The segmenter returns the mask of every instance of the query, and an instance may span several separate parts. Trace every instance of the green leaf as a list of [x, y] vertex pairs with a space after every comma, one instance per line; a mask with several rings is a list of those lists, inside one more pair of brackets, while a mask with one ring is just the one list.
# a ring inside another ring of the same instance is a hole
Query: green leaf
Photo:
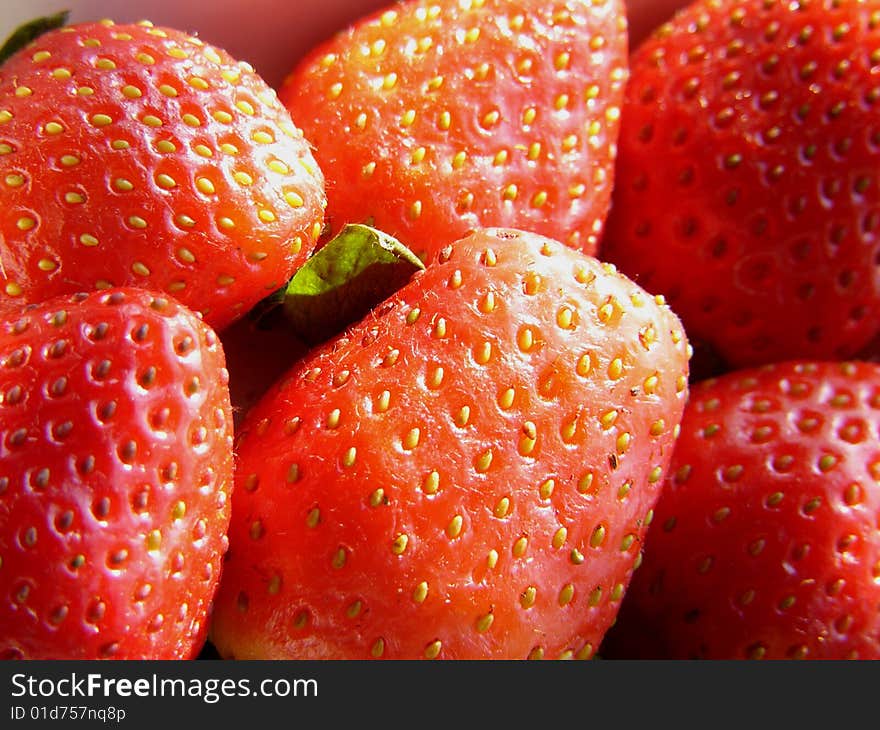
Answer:
[[283, 307], [286, 317], [300, 337], [312, 344], [325, 340], [361, 318], [405, 284], [417, 270], [424, 269], [424, 265], [415, 254], [390, 235], [364, 224], [349, 224], [338, 235], [315, 253], [291, 279], [284, 294]]
[[37, 18], [20, 26], [9, 36], [0, 49], [0, 65], [11, 56], [37, 38], [47, 32], [63, 26], [67, 23], [70, 13], [67, 9], [53, 15]]

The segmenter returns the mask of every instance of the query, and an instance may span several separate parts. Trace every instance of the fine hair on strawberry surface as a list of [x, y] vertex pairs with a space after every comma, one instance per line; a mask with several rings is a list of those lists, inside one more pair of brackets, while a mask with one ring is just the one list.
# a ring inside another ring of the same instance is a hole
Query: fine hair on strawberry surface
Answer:
[[68, 26], [45, 33], [0, 65], [0, 205], [6, 212], [0, 220], [0, 312], [63, 294], [128, 285], [167, 293], [202, 315], [213, 328], [221, 330], [286, 281], [311, 252], [321, 231], [325, 201], [323, 176], [306, 141], [273, 91], [249, 65], [189, 34], [149, 23], [121, 24], [105, 21]]
[[592, 255], [597, 250], [611, 195], [621, 105], [627, 76], [627, 30], [623, 0], [591, 2], [580, 0], [407, 0], [365, 16], [320, 45], [296, 65], [279, 90], [280, 97], [315, 148], [315, 154], [327, 178], [329, 227], [336, 232], [346, 223], [368, 222], [396, 237], [426, 261], [451, 240], [481, 226], [511, 226], [551, 237]]
[[205, 643], [210, 605], [219, 580], [227, 539], [232, 483], [232, 418], [223, 348], [215, 332], [174, 299], [135, 289], [115, 289], [105, 292], [60, 297], [22, 309], [17, 315], [0, 320], [0, 596], [0, 659], [194, 659]]
[[686, 400], [689, 345], [674, 313], [612, 268], [548, 238], [509, 229], [485, 229], [444, 248], [410, 283], [341, 335], [308, 354], [248, 413], [236, 440], [236, 480], [228, 557], [212, 623], [211, 638], [223, 658], [591, 658], [616, 614], [641, 548]]

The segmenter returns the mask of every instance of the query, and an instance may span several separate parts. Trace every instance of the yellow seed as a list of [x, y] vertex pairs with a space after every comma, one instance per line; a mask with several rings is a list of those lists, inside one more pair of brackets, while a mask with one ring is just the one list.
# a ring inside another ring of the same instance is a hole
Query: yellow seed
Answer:
[[250, 135], [252, 140], [261, 144], [269, 144], [275, 142], [275, 138], [269, 133], [265, 131], [259, 130]]
[[242, 171], [236, 171], [233, 175], [234, 180], [239, 184], [243, 186], [248, 186], [252, 185], [254, 181], [252, 176], [246, 172]]
[[345, 566], [347, 559], [347, 553], [345, 548], [339, 548], [334, 554], [331, 560], [331, 564], [333, 568], [338, 570]]
[[580, 357], [576, 365], [576, 371], [579, 376], [586, 377], [592, 369], [592, 360], [590, 354], [585, 354]]
[[22, 288], [17, 283], [13, 282], [8, 282], [5, 287], [5, 290], [8, 295], [14, 297], [20, 296], [23, 292]]
[[65, 201], [69, 204], [82, 204], [85, 200], [84, 196], [79, 193], [75, 192], [67, 192], [64, 196]]
[[599, 419], [600, 424], [602, 428], [606, 430], [612, 427], [616, 420], [618, 416], [618, 411], [614, 409], [611, 409], [602, 414]]
[[316, 527], [320, 522], [320, 512], [319, 508], [315, 507], [308, 514], [306, 520], [306, 526], [312, 529]]
[[37, 52], [32, 55], [32, 61], [37, 63], [46, 60], [51, 57], [51, 52], [43, 50]]
[[475, 463], [475, 470], [479, 473], [484, 473], [488, 471], [492, 463], [493, 457], [493, 451], [490, 449], [482, 453], [477, 459]]
[[528, 586], [520, 596], [520, 603], [523, 608], [528, 609], [534, 605], [536, 598], [537, 589], [533, 586]]
[[423, 581], [418, 584], [413, 592], [412, 598], [414, 602], [419, 603], [423, 603], [426, 599], [428, 593], [429, 587], [427, 582]]
[[55, 270], [57, 267], [57, 263], [48, 259], [43, 258], [38, 261], [38, 268], [43, 271], [48, 272]]
[[451, 539], [454, 539], [460, 536], [463, 528], [463, 519], [461, 515], [455, 515], [447, 526], [446, 531], [447, 536]]
[[492, 549], [488, 552], [486, 564], [489, 569], [494, 569], [496, 566], [498, 561], [499, 555], [497, 551]]
[[113, 121], [111, 117], [105, 114], [94, 114], [90, 119], [91, 123], [95, 126], [100, 127], [110, 125]]
[[619, 380], [623, 373], [623, 363], [620, 358], [616, 358], [609, 363], [608, 372], [608, 377], [613, 380]]
[[90, 234], [82, 234], [79, 238], [80, 243], [88, 247], [93, 247], [98, 246], [99, 242], [97, 238]]
[[624, 454], [628, 449], [631, 443], [632, 439], [631, 434], [627, 432], [622, 432], [624, 433], [619, 434], [616, 440], [616, 449], [618, 454]]
[[161, 533], [157, 528], [147, 534], [146, 539], [146, 546], [149, 551], [154, 551], [159, 549], [161, 545], [162, 539]]
[[371, 655], [375, 658], [380, 658], [384, 653], [385, 648], [385, 644], [383, 639], [379, 638], [373, 644], [370, 651]]
[[145, 266], [142, 262], [134, 262], [131, 268], [134, 273], [140, 276], [149, 276], [151, 272], [150, 272], [149, 268]]
[[539, 494], [541, 499], [545, 501], [549, 499], [552, 495], [556, 485], [554, 478], [547, 478], [539, 487]]
[[196, 259], [192, 252], [186, 248], [179, 248], [177, 251], [177, 257], [181, 259], [184, 262], [190, 264], [194, 263]]
[[515, 397], [515, 390], [512, 388], [508, 388], [503, 392], [499, 398], [498, 403], [500, 408], [507, 410], [511, 408], [513, 404]]
[[420, 441], [420, 429], [416, 427], [410, 430], [406, 435], [403, 441], [403, 447], [407, 450], [411, 450], [417, 447]]
[[437, 125], [439, 129], [445, 131], [449, 129], [451, 125], [451, 114], [447, 111], [443, 111], [439, 116]]
[[273, 159], [268, 162], [267, 167], [274, 172], [280, 174], [285, 175], [290, 173], [290, 168], [286, 164], [279, 160]]
[[494, 616], [491, 612], [479, 617], [476, 622], [475, 629], [480, 633], [484, 633], [490, 629], [494, 620]]
[[428, 645], [425, 649], [424, 656], [428, 659], [435, 659], [440, 653], [442, 649], [442, 645], [441, 641], [437, 640]]
[[574, 587], [571, 583], [564, 585], [561, 590], [558, 598], [558, 602], [560, 606], [564, 606], [570, 603], [574, 596]]
[[565, 543], [567, 539], [568, 533], [567, 528], [561, 527], [555, 532], [551, 542], [553, 548], [560, 549]]
[[122, 178], [118, 178], [114, 180], [113, 184], [116, 189], [123, 192], [127, 192], [133, 190], [134, 186], [129, 180]]
[[161, 173], [156, 176], [156, 182], [158, 186], [167, 189], [173, 189], [177, 184], [175, 180], [169, 175]]
[[[265, 223], [270, 223], [276, 221], [277, 217], [272, 210], [262, 209], [258, 213], [258, 218]], [[227, 218], [222, 219], [227, 224], [223, 227], [234, 228], [234, 222]]]
[[36, 226], [36, 221], [31, 217], [27, 216], [23, 216], [18, 218], [16, 222], [16, 226], [19, 230], [26, 231], [31, 229]]
[[439, 474], [435, 471], [431, 471], [425, 478], [422, 484], [422, 491], [427, 494], [432, 495], [436, 494], [439, 489]]
[[153, 65], [155, 62], [155, 58], [149, 54], [144, 52], [140, 52], [135, 56], [136, 60], [143, 64], [148, 65]]
[[58, 122], [53, 121], [45, 124], [44, 130], [47, 134], [54, 135], [60, 134], [64, 131], [64, 127]]
[[146, 221], [142, 217], [136, 216], [131, 216], [128, 218], [128, 222], [133, 228], [140, 229], [145, 229], [148, 225]]
[[294, 191], [287, 191], [283, 194], [286, 201], [291, 207], [298, 208], [304, 206], [304, 200], [300, 194]]
[[215, 192], [215, 188], [213, 183], [209, 179], [204, 177], [196, 178], [196, 186], [198, 190], [202, 193], [206, 195], [210, 195]]
[[23, 175], [16, 173], [11, 173], [5, 176], [5, 182], [6, 185], [13, 188], [22, 186], [25, 182], [25, 178]]
[[596, 548], [600, 547], [603, 543], [605, 539], [606, 533], [606, 528], [602, 525], [598, 525], [594, 530], [591, 535], [590, 539], [590, 543], [591, 547]]
[[470, 406], [463, 406], [458, 412], [455, 417], [455, 423], [459, 428], [463, 428], [468, 425], [470, 418]]
[[200, 77], [192, 76], [188, 81], [189, 85], [197, 89], [202, 90], [206, 90], [211, 87], [209, 87], [209, 83], [204, 79]]
[[392, 552], [396, 555], [400, 555], [404, 553], [407, 547], [409, 537], [405, 534], [401, 534], [396, 537], [392, 543]]
[[73, 76], [70, 70], [66, 68], [61, 67], [53, 70], [51, 74], [55, 79], [62, 80], [68, 80]]
[[253, 116], [255, 114], [255, 110], [252, 104], [245, 100], [240, 100], [235, 103], [236, 108], [244, 114], [249, 116]]
[[525, 553], [527, 549], [528, 545], [528, 540], [524, 535], [515, 541], [513, 545], [512, 552], [513, 556], [517, 558], [522, 557]]
[[497, 518], [501, 519], [509, 515], [510, 509], [510, 499], [507, 497], [502, 497], [496, 504], [493, 513]]

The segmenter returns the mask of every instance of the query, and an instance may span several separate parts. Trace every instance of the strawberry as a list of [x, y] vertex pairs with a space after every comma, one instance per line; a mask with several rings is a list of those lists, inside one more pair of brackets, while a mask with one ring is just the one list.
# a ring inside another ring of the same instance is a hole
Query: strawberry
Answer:
[[664, 293], [684, 323], [690, 338], [713, 345], [729, 369], [789, 359], [835, 360], [854, 356], [880, 329], [880, 236], [880, 189], [876, 173], [880, 160], [880, 3], [833, 0], [714, 0], [690, 5], [634, 52], [623, 114], [616, 184], [602, 255], [649, 290]]
[[232, 479], [232, 425], [223, 349], [215, 333], [196, 316], [173, 300], [134, 289], [117, 289], [59, 298], [26, 308], [0, 325], [0, 657], [34, 659], [182, 659], [195, 657], [205, 641], [209, 606], [218, 583], [230, 512], [229, 495]]
[[247, 64], [234, 61], [228, 54], [180, 31], [148, 24], [115, 25], [108, 21], [67, 27], [45, 34], [0, 66], [0, 284], [0, 311], [67, 293], [126, 285], [166, 292], [204, 315], [206, 322], [220, 330], [285, 281], [310, 252], [321, 229], [324, 202], [323, 178], [306, 142], [275, 94]]
[[880, 513], [880, 365], [865, 363], [816, 363], [796, 361], [731, 373], [693, 387], [646, 547], [644, 563], [634, 577], [616, 625], [601, 650], [605, 656], [631, 658], [880, 659], [880, 533], [877, 520]]
[[627, 73], [626, 24], [622, 0], [591, 3], [575, 0], [548, 3], [543, 0], [410, 0], [370, 14], [319, 46], [296, 66], [279, 89], [280, 97], [316, 148], [315, 155], [328, 180], [328, 225], [335, 232], [348, 223], [368, 222], [396, 237], [426, 260], [453, 239], [481, 226], [518, 227], [558, 239], [589, 254], [595, 251], [607, 211], [612, 184], [619, 115]]
[[407, 284], [366, 317], [308, 355], [275, 385], [245, 419], [238, 436], [230, 547], [210, 633], [221, 657], [356, 659], [590, 657], [616, 613], [638, 555], [687, 396], [687, 341], [674, 313], [610, 267], [548, 238], [508, 229], [481, 229], [445, 248]]

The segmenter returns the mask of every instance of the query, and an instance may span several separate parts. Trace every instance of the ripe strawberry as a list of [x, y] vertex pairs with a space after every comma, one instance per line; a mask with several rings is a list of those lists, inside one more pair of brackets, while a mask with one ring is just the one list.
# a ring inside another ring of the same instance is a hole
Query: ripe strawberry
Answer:
[[880, 187], [876, 173], [880, 158], [880, 2], [721, 0], [692, 4], [643, 44], [634, 55], [623, 115], [617, 183], [602, 254], [645, 287], [666, 295], [694, 341], [707, 340], [733, 368], [793, 358], [828, 360], [854, 356], [880, 329], [880, 277], [876, 274], [880, 247]]
[[504, 658], [590, 656], [616, 614], [654, 505], [687, 393], [687, 342], [674, 314], [613, 269], [547, 238], [511, 230], [481, 230], [443, 250], [431, 264], [366, 318], [308, 355], [251, 411], [240, 431], [229, 553], [212, 623], [212, 638], [222, 656], [240, 658]]
[[118, 25], [108, 22], [73, 26], [45, 34], [0, 66], [0, 295], [0, 310], [70, 292], [127, 285], [167, 292], [202, 315], [215, 329], [225, 326], [285, 281], [309, 253], [320, 231], [324, 206], [323, 178], [304, 139], [273, 92], [246, 63], [237, 63], [225, 53], [181, 32], [148, 24]]
[[208, 609], [218, 582], [230, 511], [227, 501], [232, 481], [232, 424], [223, 351], [216, 335], [196, 316], [172, 300], [133, 289], [60, 297], [22, 310], [19, 315], [0, 321], [0, 657], [8, 659], [192, 658], [199, 652], [206, 636]]
[[541, 0], [412, 0], [369, 15], [314, 50], [287, 78], [278, 93], [317, 150], [316, 156], [328, 180], [328, 222], [335, 231], [353, 222], [369, 222], [394, 236], [426, 260], [451, 240], [481, 226], [517, 227], [553, 237], [591, 254], [595, 251], [610, 199], [619, 114], [627, 72], [626, 22], [621, 0], [592, 3], [570, 0], [548, 3]]
[[880, 366], [867, 363], [822, 363], [792, 362], [729, 374], [694, 386], [652, 528], [647, 537], [644, 563], [633, 579], [618, 621], [601, 653], [614, 657], [739, 659], [748, 658], [880, 659], [880, 532], [877, 521], [880, 514]]

